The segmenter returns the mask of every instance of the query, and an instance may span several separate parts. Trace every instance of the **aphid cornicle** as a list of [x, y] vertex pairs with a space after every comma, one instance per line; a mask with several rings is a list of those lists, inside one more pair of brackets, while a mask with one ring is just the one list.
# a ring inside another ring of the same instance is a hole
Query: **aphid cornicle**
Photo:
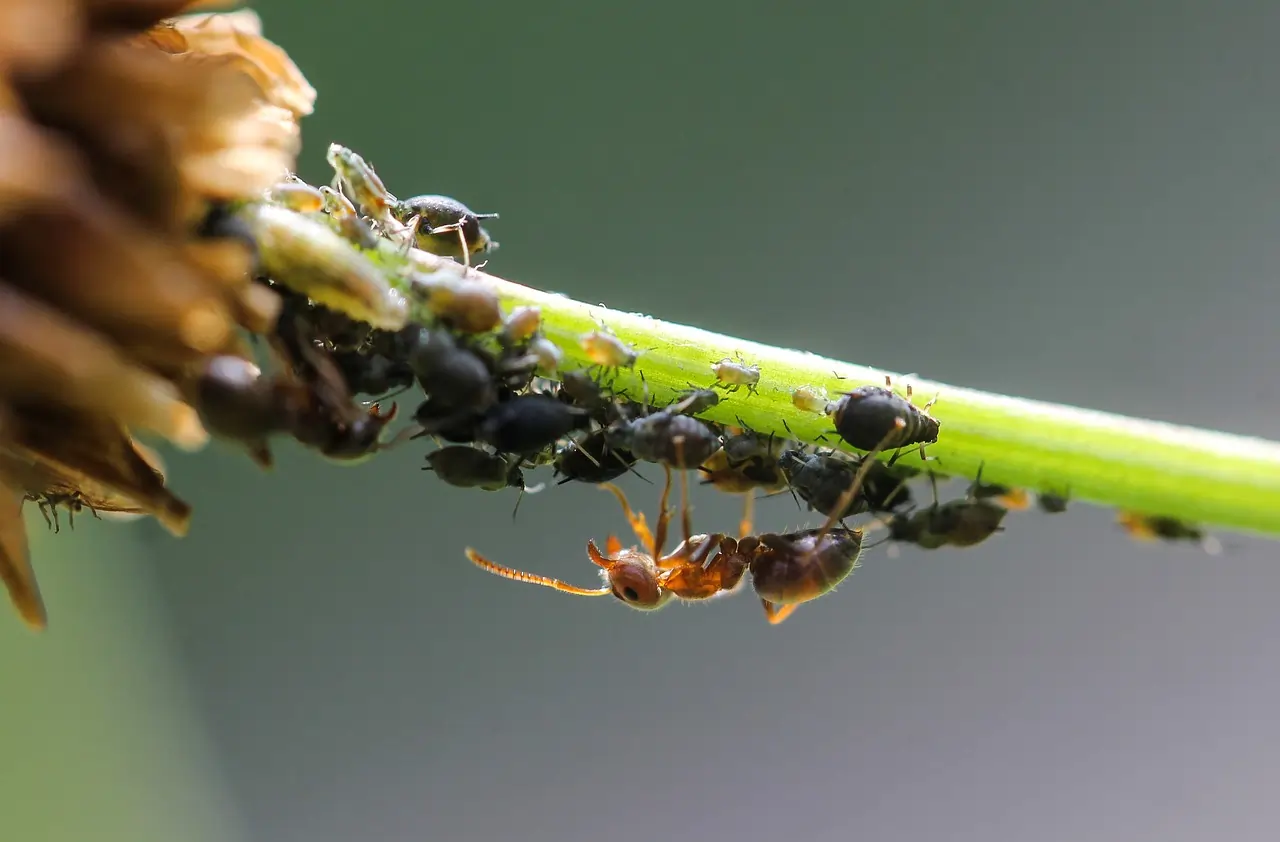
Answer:
[[899, 418], [905, 424], [897, 428], [886, 450], [897, 450], [919, 444], [924, 459], [924, 446], [938, 441], [940, 423], [927, 412], [937, 399], [936, 395], [922, 409], [911, 403], [912, 389], [908, 384], [906, 397], [899, 396], [891, 389], [891, 379], [886, 376], [886, 386], [865, 385], [848, 392], [830, 407], [837, 432], [846, 443], [859, 450], [869, 450], [893, 430]]
[[[496, 563], [467, 547], [467, 559], [488, 573], [581, 596], [612, 596], [635, 610], [654, 611], [673, 600], [702, 601], [737, 591], [747, 572], [770, 624], [780, 624], [800, 605], [829, 593], [856, 569], [862, 546], [862, 530], [838, 527], [831, 517], [820, 528], [785, 534], [768, 533], [750, 536], [751, 519], [744, 516], [738, 540], [723, 533], [693, 535], [688, 500], [687, 474], [682, 474], [682, 541], [670, 554], [663, 553], [671, 515], [667, 505], [673, 477], [668, 466], [655, 530], [651, 532], [643, 514], [633, 512], [623, 492], [614, 485], [602, 486], [617, 498], [640, 544], [626, 549], [615, 535], [609, 535], [604, 553], [590, 540], [586, 546], [589, 559], [602, 570], [603, 587], [584, 588]], [[857, 474], [846, 494], [856, 498], [862, 474]]]

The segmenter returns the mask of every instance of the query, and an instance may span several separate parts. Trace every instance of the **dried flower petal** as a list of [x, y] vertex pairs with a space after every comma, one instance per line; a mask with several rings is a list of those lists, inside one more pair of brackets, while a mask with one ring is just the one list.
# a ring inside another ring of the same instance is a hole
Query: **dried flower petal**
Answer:
[[130, 429], [152, 430], [189, 449], [209, 438], [186, 395], [209, 359], [219, 355], [250, 355], [240, 328], [259, 334], [274, 334], [282, 303], [273, 289], [255, 282], [256, 252], [216, 210], [256, 198], [293, 169], [301, 141], [297, 119], [314, 108], [315, 91], [281, 49], [264, 38], [254, 13], [176, 15], [232, 5], [202, 0], [0, 0], [0, 291], [0, 577], [27, 624], [42, 628], [46, 618], [29, 560], [21, 501], [34, 500], [52, 521], [60, 508], [152, 515], [177, 535], [187, 531], [191, 508], [168, 490], [157, 456], [131, 439]]

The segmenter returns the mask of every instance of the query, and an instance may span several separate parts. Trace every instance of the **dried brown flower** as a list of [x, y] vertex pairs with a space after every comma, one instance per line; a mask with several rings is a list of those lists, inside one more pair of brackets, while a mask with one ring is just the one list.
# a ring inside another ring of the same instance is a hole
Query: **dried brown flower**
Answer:
[[185, 533], [191, 508], [169, 490], [156, 456], [133, 438], [136, 431], [159, 435], [187, 450], [199, 447], [209, 438], [188, 402], [191, 375], [216, 354], [244, 354], [239, 330], [269, 331], [281, 306], [275, 294], [252, 280], [250, 246], [232, 239], [203, 239], [197, 234], [213, 203], [256, 198], [293, 168], [300, 143], [298, 119], [312, 111], [316, 93], [282, 49], [263, 38], [259, 19], [251, 12], [177, 14], [226, 7], [229, 3], [168, 0], [0, 0], [0, 576], [22, 618], [34, 629], [45, 626], [46, 614], [30, 561], [21, 509], [34, 501], [53, 525], [59, 509], [150, 514], [176, 535]]

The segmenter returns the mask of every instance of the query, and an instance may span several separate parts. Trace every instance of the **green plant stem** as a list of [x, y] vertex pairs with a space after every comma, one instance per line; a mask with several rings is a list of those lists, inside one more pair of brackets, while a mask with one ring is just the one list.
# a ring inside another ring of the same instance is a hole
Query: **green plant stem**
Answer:
[[[980, 467], [984, 481], [1064, 495], [1073, 499], [1202, 524], [1280, 536], [1280, 443], [977, 391], [847, 363], [796, 350], [773, 347], [637, 314], [610, 310], [471, 270], [470, 277], [492, 283], [505, 306], [533, 305], [541, 308], [544, 334], [564, 351], [567, 369], [591, 365], [579, 341], [582, 334], [605, 327], [641, 353], [633, 368], [618, 370], [615, 387], [638, 399], [644, 389], [655, 404], [665, 404], [692, 387], [709, 387], [715, 379], [710, 365], [721, 359], [738, 357], [761, 368], [761, 377], [756, 391], [736, 390], [700, 417], [729, 424], [742, 422], [755, 431], [833, 447], [843, 447], [829, 417], [796, 409], [791, 393], [801, 385], [825, 388], [832, 398], [861, 384], [884, 384], [887, 373], [898, 387], [911, 383], [917, 406], [936, 396], [931, 414], [942, 423], [938, 443], [928, 446], [929, 466], [948, 475], [976, 478]], [[461, 272], [452, 261], [414, 250], [409, 255], [385, 240], [367, 255], [389, 275], [389, 284], [408, 294], [412, 313], [414, 278]], [[904, 453], [904, 464], [922, 465], [914, 454]]]

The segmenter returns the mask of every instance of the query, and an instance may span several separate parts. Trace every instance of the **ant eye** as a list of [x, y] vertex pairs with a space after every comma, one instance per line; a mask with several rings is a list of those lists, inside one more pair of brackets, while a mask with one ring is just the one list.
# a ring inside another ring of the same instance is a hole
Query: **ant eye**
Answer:
[[669, 595], [661, 589], [653, 572], [644, 564], [622, 562], [610, 571], [609, 578], [614, 596], [631, 607], [646, 610], [660, 608], [666, 601]]

